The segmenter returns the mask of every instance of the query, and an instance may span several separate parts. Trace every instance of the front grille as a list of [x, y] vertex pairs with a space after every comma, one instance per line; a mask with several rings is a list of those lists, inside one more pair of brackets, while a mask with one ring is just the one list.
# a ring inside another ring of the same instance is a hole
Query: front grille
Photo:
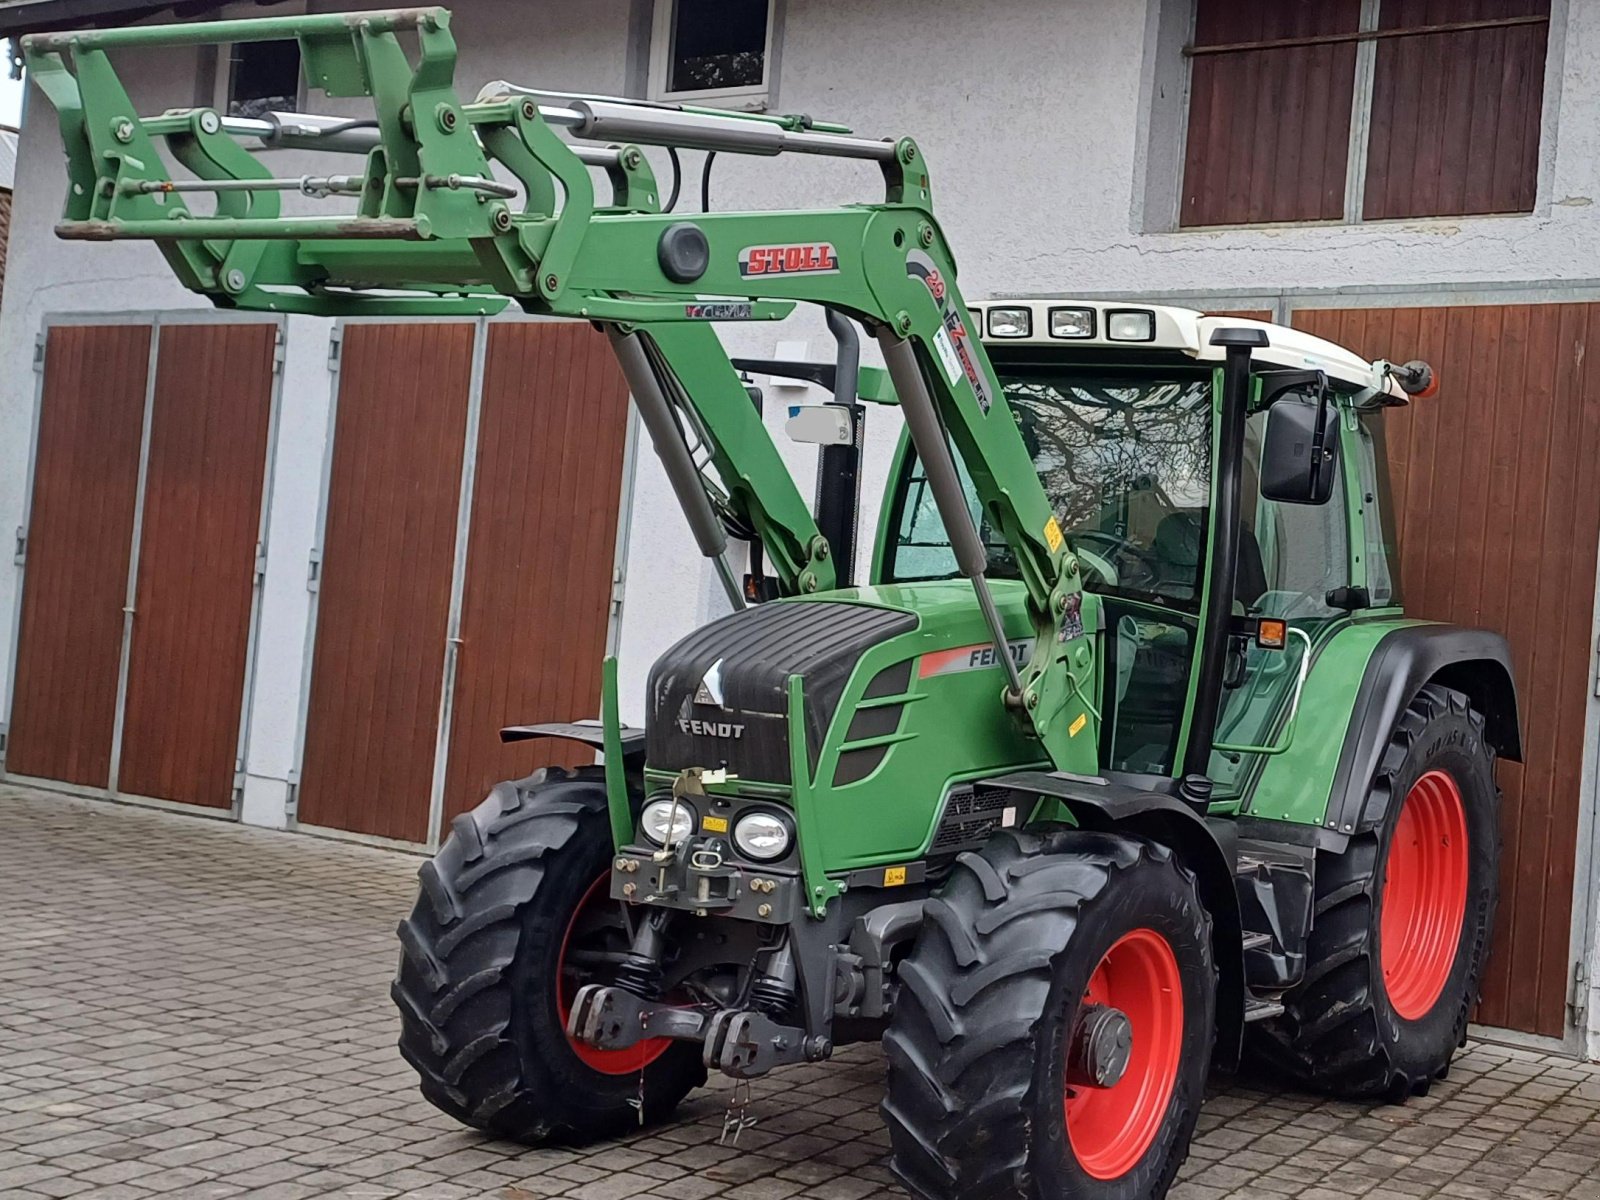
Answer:
[[1009, 793], [1006, 789], [962, 783], [952, 788], [947, 795], [943, 812], [929, 851], [930, 855], [950, 854], [981, 847], [1000, 826]]

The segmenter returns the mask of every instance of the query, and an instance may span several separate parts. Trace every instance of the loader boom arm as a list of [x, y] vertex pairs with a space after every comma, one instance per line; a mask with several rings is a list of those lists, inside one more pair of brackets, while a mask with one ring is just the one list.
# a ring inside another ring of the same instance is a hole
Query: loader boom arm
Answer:
[[[708, 322], [783, 319], [800, 301], [828, 306], [858, 321], [877, 338], [962, 573], [970, 579], [1010, 680], [1001, 701], [1035, 732], [1059, 769], [1094, 772], [1096, 738], [1077, 736], [1095, 716], [1087, 701], [1094, 657], [1083, 628], [1078, 570], [957, 287], [954, 258], [932, 213], [929, 172], [914, 140], [874, 141], [801, 118], [727, 113], [490, 86], [477, 101], [462, 104], [453, 87], [456, 52], [447, 10], [427, 8], [33, 35], [22, 42], [30, 74], [57, 109], [68, 160], [69, 194], [58, 234], [68, 239], [152, 239], [183, 284], [222, 307], [326, 315], [480, 315], [514, 302], [530, 313], [590, 320], [608, 331], [650, 427], [704, 553], [717, 558], [718, 539], [700, 483], [670, 443], [672, 423], [689, 410], [701, 427], [730, 505], [758, 531], [787, 593], [828, 589], [835, 581], [826, 546]], [[374, 120], [280, 114], [255, 122], [198, 109], [139, 115], [106, 51], [139, 46], [233, 42], [298, 38], [307, 84], [332, 96], [370, 96]], [[655, 183], [638, 143], [762, 156], [804, 152], [878, 163], [886, 185], [883, 202], [806, 210], [677, 214], [661, 212]], [[985, 522], [1011, 548], [1028, 595], [1036, 645], [1025, 669], [1013, 666], [986, 578], [987, 555], [958, 476], [951, 446], [967, 469]], [[360, 171], [276, 179], [260, 152], [276, 146], [362, 154]], [[279, 194], [291, 190], [348, 204], [335, 216], [281, 216]], [[607, 171], [611, 203], [597, 203], [591, 168]], [[191, 211], [188, 193], [214, 195], [210, 213]], [[155, 139], [194, 177], [175, 178]]]

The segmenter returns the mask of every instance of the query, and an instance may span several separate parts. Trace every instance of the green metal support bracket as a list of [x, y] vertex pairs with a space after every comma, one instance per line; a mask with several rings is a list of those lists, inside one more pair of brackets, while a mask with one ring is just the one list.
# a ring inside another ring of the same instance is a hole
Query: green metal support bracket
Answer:
[[790, 760], [792, 814], [796, 822], [807, 908], [813, 917], [820, 918], [825, 915], [828, 903], [842, 892], [841, 884], [827, 875], [824, 869], [821, 844], [822, 832], [815, 819], [818, 808], [811, 796], [813, 785], [804, 716], [804, 691], [802, 678], [795, 674], [787, 680], [787, 726]]

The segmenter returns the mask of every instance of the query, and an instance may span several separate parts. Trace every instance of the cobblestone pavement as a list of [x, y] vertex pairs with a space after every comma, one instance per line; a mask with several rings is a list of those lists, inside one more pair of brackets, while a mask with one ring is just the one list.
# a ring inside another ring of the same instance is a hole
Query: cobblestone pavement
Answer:
[[[899, 1197], [884, 1162], [886, 1140], [877, 1116], [883, 1062], [875, 1047], [850, 1048], [825, 1067], [794, 1068], [756, 1085], [751, 1114], [760, 1120], [733, 1150], [716, 1145], [727, 1096], [714, 1088], [691, 1097], [678, 1124], [587, 1150], [532, 1150], [483, 1138], [421, 1102], [394, 1045], [396, 1022], [386, 991], [397, 958], [392, 929], [411, 901], [417, 859], [401, 854], [0, 786], [0, 1197], [387, 1197], [624, 1200]], [[1249, 1082], [1223, 1083], [1209, 1100], [1175, 1200], [1425, 1197], [1600, 1200], [1600, 1069], [1527, 1052], [1474, 1044], [1430, 1096], [1403, 1107], [1334, 1104]]]

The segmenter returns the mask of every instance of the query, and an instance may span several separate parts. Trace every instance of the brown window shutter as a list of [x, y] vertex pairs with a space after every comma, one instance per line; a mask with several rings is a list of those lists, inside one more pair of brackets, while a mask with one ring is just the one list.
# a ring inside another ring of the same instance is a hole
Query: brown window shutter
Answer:
[[[1188, 130], [1180, 216], [1182, 226], [1338, 219], [1343, 216], [1346, 169], [1355, 68], [1355, 41], [1300, 46], [1242, 49], [1193, 56]], [[1194, 46], [1229, 45], [1357, 31], [1361, 0], [1198, 0]]]
[[[1366, 219], [1530, 212], [1535, 202], [1548, 24], [1542, 22], [1379, 39], [1377, 46], [1363, 210]], [[1439, 0], [1383, 0], [1379, 21], [1380, 30], [1416, 28], [1447, 23], [1549, 16], [1550, 0], [1471, 0], [1443, 3]]]

